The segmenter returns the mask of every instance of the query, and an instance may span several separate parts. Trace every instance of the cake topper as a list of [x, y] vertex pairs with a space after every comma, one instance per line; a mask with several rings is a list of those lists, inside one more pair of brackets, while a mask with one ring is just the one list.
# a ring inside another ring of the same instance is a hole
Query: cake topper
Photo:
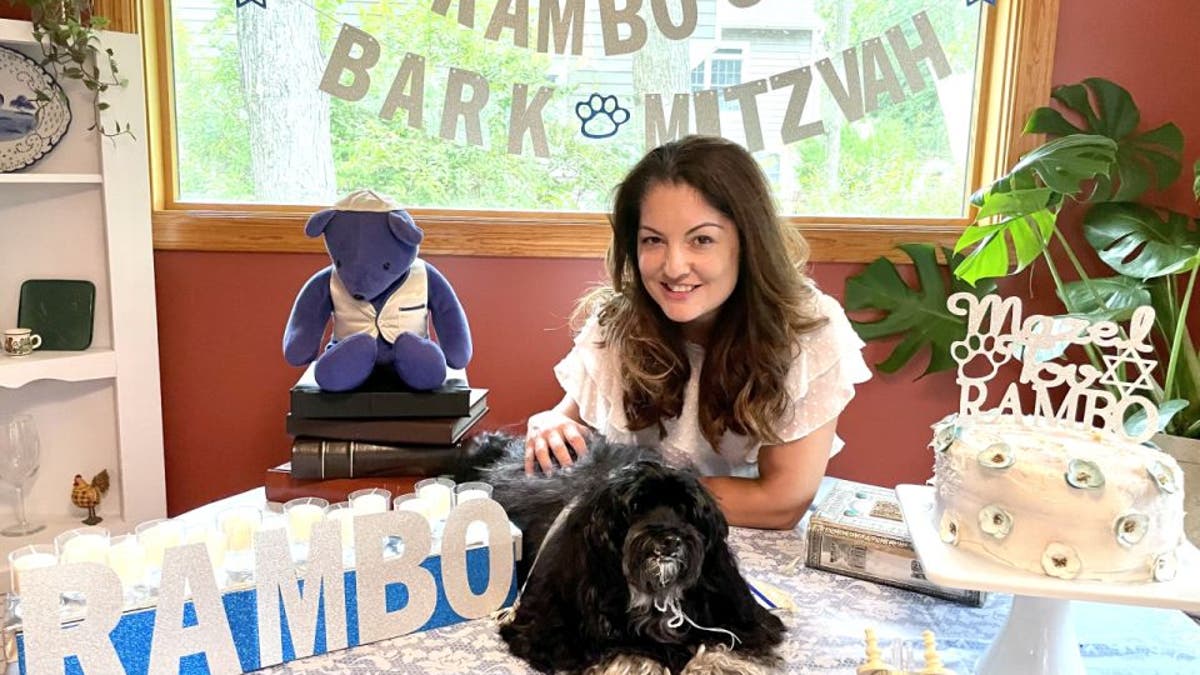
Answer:
[[[1154, 390], [1153, 371], [1156, 365], [1149, 336], [1154, 320], [1154, 309], [1145, 305], [1134, 310], [1127, 333], [1114, 321], [1091, 322], [1083, 318], [1030, 315], [1023, 318], [1020, 298], [989, 295], [980, 298], [962, 291], [951, 295], [947, 302], [950, 313], [968, 318], [966, 339], [951, 344], [951, 356], [958, 365], [956, 382], [960, 385], [959, 416], [1025, 415], [1020, 397], [1021, 385], [1027, 385], [1034, 393], [1032, 416], [1046, 423], [1089, 427], [1125, 437], [1137, 443], [1147, 440], [1158, 430], [1158, 409], [1150, 399], [1136, 392]], [[1019, 380], [1008, 385], [996, 407], [985, 411], [989, 384], [1002, 365], [1016, 358], [1022, 363]], [[1058, 362], [1052, 360], [1073, 344], [1098, 350], [1103, 370], [1092, 365]], [[1135, 434], [1126, 429], [1125, 420], [1139, 406], [1147, 421]], [[1051, 397], [1051, 389], [1067, 388], [1058, 404]], [[1120, 378], [1123, 368], [1134, 368], [1135, 377]]]

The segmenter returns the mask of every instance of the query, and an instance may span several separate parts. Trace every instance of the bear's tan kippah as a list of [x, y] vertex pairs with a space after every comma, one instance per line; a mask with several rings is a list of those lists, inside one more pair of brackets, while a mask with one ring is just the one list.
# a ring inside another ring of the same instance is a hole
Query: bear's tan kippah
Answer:
[[403, 208], [397, 202], [388, 196], [369, 189], [361, 189], [347, 195], [332, 206], [333, 210], [368, 212], [389, 212]]

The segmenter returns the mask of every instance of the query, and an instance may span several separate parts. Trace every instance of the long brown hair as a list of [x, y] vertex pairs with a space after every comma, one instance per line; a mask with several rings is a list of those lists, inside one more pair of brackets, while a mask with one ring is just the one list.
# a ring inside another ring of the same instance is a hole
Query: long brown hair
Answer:
[[703, 436], [716, 450], [726, 430], [769, 444], [782, 442], [773, 429], [790, 409], [791, 398], [785, 380], [797, 356], [797, 338], [826, 321], [816, 310], [814, 290], [803, 273], [808, 251], [802, 236], [779, 223], [767, 180], [751, 155], [739, 145], [718, 137], [689, 136], [653, 149], [635, 166], [617, 188], [610, 223], [613, 233], [607, 257], [609, 284], [582, 298], [575, 318], [597, 313], [605, 345], [618, 353], [625, 390], [623, 406], [631, 431], [658, 425], [681, 414], [685, 387], [691, 375], [681, 326], [667, 318], [645, 289], [638, 268], [638, 233], [643, 198], [652, 187], [661, 184], [686, 184], [699, 192], [708, 204], [735, 223], [739, 239], [739, 275], [734, 291], [720, 309], [707, 343], [699, 383], [699, 422]]

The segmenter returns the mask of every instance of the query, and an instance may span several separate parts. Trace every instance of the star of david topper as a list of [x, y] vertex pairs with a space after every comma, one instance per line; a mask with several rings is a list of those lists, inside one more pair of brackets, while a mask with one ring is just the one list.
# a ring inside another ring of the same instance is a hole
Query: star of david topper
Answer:
[[[239, 9], [249, 4], [253, 4], [258, 6], [266, 10], [266, 0], [236, 0], [236, 5], [235, 9]], [[972, 0], [968, 0], [969, 5]], [[991, 0], [984, 0], [987, 1], [993, 1]]]
[[[1023, 316], [1020, 299], [988, 295], [980, 299], [970, 293], [956, 293], [948, 299], [948, 310], [955, 315], [967, 317], [967, 337], [951, 345], [951, 356], [957, 362], [960, 391], [959, 415], [992, 418], [1005, 413], [1019, 418], [1032, 417], [1041, 425], [1094, 428], [1138, 442], [1148, 440], [1158, 429], [1158, 406], [1142, 393], [1155, 390], [1153, 348], [1148, 339], [1154, 323], [1154, 308], [1147, 306], [1136, 308], [1126, 330], [1113, 321], [1090, 322], [1078, 317]], [[989, 398], [988, 385], [1002, 366], [1013, 359], [1021, 363], [1020, 379], [1008, 385], [995, 408], [983, 409]], [[1074, 344], [1099, 355], [1099, 362], [1078, 364], [1056, 359]], [[1146, 422], [1132, 434], [1125, 426], [1125, 420], [1134, 412], [1145, 414]], [[1019, 386], [1024, 385], [1035, 394], [1032, 410], [1024, 409]], [[1059, 402], [1049, 392], [1066, 389]]]

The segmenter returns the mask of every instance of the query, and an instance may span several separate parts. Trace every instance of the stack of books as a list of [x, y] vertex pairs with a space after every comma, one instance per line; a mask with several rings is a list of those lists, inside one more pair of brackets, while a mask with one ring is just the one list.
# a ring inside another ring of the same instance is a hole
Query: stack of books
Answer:
[[453, 472], [463, 459], [465, 435], [488, 413], [487, 390], [470, 387], [461, 371], [453, 371], [441, 388], [431, 391], [405, 390], [392, 380], [373, 378], [358, 389], [348, 392], [330, 392], [319, 389], [311, 365], [291, 390], [286, 430], [294, 437], [290, 462], [268, 471], [265, 484], [269, 501], [283, 501], [302, 496], [323, 497], [332, 503], [345, 500], [349, 491], [378, 486], [398, 494], [410, 491], [416, 480]]

